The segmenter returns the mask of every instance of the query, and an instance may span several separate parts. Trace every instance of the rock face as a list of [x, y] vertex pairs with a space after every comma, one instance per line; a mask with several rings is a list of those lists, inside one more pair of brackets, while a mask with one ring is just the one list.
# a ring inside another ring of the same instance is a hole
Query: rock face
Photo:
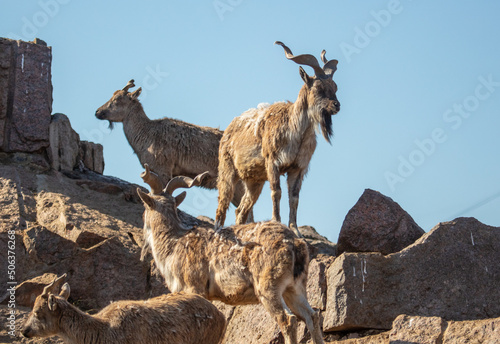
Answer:
[[421, 317], [404, 315], [400, 315], [394, 321], [392, 330], [390, 333], [390, 343], [432, 343], [455, 344], [468, 343], [495, 344], [500, 342], [500, 318], [483, 320], [469, 321], [446, 321], [438, 317]]
[[79, 135], [74, 131], [67, 116], [61, 113], [57, 113], [52, 116], [49, 129], [49, 135], [50, 145], [47, 150], [52, 169], [60, 171], [71, 171], [76, 168], [80, 168], [84, 167], [92, 171], [102, 174], [104, 170], [103, 148], [102, 145], [86, 141], [80, 141]]
[[48, 149], [48, 153], [51, 163], [52, 169], [60, 171], [61, 170], [66, 170], [71, 171], [76, 166], [79, 153], [79, 136], [72, 128], [69, 120], [65, 114], [57, 113], [52, 116], [49, 128], [49, 134], [50, 146]]
[[[23, 165], [0, 164], [0, 203], [7, 205], [0, 208], [0, 242], [7, 246], [9, 229], [15, 232], [16, 259], [15, 280], [20, 284], [17, 296], [18, 305], [30, 306], [34, 295], [40, 294], [46, 281], [41, 282], [37, 277], [49, 273], [56, 276], [67, 272], [72, 289], [72, 301], [84, 309], [102, 308], [114, 300], [129, 299], [141, 299], [167, 292], [152, 270], [150, 262], [139, 261], [142, 239], [142, 220], [143, 206], [129, 195], [124, 182], [112, 184], [113, 179], [102, 177], [92, 172], [80, 173], [80, 179], [69, 178], [54, 170], [47, 170], [41, 173]], [[115, 188], [103, 188], [98, 192], [78, 183], [86, 180], [94, 184], [100, 178], [100, 186], [110, 185]], [[5, 287], [7, 281], [7, 264], [0, 264], [0, 284]], [[1, 262], [7, 262], [7, 250], [0, 250]], [[128, 184], [131, 191], [139, 186]], [[85, 179], [91, 173], [93, 180]], [[114, 193], [105, 193], [111, 189]]]
[[422, 316], [438, 316], [445, 319], [458, 320], [480, 319], [500, 316], [500, 289], [496, 287], [500, 281], [500, 236], [500, 228], [487, 226], [472, 218], [460, 218], [454, 221], [440, 224], [423, 236], [412, 245], [397, 253], [385, 256], [379, 253], [346, 253], [337, 258], [328, 271], [328, 299], [323, 330], [335, 331], [359, 328], [370, 328], [389, 329], [394, 319], [401, 314], [412, 314]]
[[7, 152], [43, 152], [46, 148], [52, 169], [62, 171], [70, 171], [76, 168], [86, 167], [92, 171], [103, 174], [104, 169], [103, 150], [102, 145], [84, 141], [80, 142], [79, 135], [72, 129], [68, 118], [63, 114], [55, 114], [51, 117], [52, 105], [51, 63], [52, 58], [51, 49], [42, 41], [38, 39], [33, 42], [26, 42], [0, 38], [0, 151]]
[[51, 62], [52, 58], [51, 49], [44, 44], [37, 44], [0, 38], [0, 144], [1, 150], [8, 152], [18, 151], [33, 152], [49, 146], [49, 128], [52, 105]]
[[414, 242], [425, 233], [415, 222], [410, 215], [403, 210], [399, 205], [390, 198], [376, 191], [367, 188], [356, 204], [348, 213], [343, 223], [340, 233], [337, 245], [337, 256], [344, 252], [379, 252], [386, 254], [397, 252]]
[[80, 161], [82, 161], [84, 166], [92, 171], [102, 174], [104, 170], [103, 146], [101, 144], [97, 144], [92, 142], [84, 141], [79, 141], [79, 155]]

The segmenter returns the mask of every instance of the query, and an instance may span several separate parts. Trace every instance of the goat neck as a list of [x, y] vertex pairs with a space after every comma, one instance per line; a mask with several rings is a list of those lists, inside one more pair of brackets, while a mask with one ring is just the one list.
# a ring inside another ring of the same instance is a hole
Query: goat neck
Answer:
[[127, 139], [135, 151], [138, 143], [146, 137], [147, 137], [152, 133], [149, 133], [150, 130], [149, 125], [151, 121], [146, 115], [142, 106], [140, 102], [136, 100], [130, 107], [127, 116], [124, 118], [123, 123], [124, 132]]
[[83, 312], [66, 301], [58, 298], [58, 305], [61, 309], [61, 316], [59, 321], [60, 331], [58, 335], [68, 343], [75, 344], [104, 344], [107, 336], [103, 336], [102, 334], [109, 330], [109, 325], [105, 322], [97, 318]]

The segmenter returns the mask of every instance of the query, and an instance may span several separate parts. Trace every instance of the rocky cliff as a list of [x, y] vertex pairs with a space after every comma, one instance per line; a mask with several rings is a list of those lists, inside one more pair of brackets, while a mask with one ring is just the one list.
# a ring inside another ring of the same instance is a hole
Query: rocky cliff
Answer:
[[[36, 297], [55, 276], [67, 273], [72, 290], [70, 301], [90, 314], [119, 299], [144, 299], [167, 292], [150, 258], [143, 262], [139, 260], [142, 237], [142, 205], [134, 192], [138, 186], [103, 174], [102, 146], [81, 141], [64, 114], [51, 114], [52, 88], [50, 77], [51, 49], [40, 41], [32, 43], [0, 39], [0, 220], [0, 303], [0, 343], [63, 343], [57, 338], [30, 340], [20, 337], [19, 331]], [[356, 344], [374, 343], [500, 343], [500, 228], [485, 225], [472, 218], [461, 218], [437, 225], [426, 234], [396, 202], [375, 191], [367, 189], [345, 218], [337, 246], [320, 235], [310, 226], [299, 228], [307, 239], [313, 259], [309, 267], [308, 294], [311, 305], [322, 312], [325, 339], [330, 343]], [[260, 305], [232, 307], [217, 303], [229, 320], [224, 343], [282, 343], [283, 339], [275, 323]], [[299, 337], [301, 343], [308, 343], [309, 335], [301, 323]], [[184, 214], [185, 221], [211, 221], [207, 218], [196, 219]]]

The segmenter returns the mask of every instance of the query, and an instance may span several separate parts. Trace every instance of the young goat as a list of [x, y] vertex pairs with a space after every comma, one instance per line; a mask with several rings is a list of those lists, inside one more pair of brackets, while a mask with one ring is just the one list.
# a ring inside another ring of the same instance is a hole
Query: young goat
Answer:
[[225, 331], [226, 321], [224, 315], [213, 305], [201, 296], [182, 293], [170, 294], [143, 301], [121, 301], [115, 302], [103, 309], [95, 315], [89, 315], [81, 311], [67, 301], [70, 291], [68, 283], [63, 284], [59, 295], [57, 291], [67, 275], [63, 275], [44, 288], [43, 293], [37, 297], [34, 307], [27, 320], [22, 331], [23, 336], [28, 338], [58, 335], [66, 342], [72, 344], [194, 344], [204, 343], [216, 344], [221, 342]]
[[[125, 135], [129, 143], [133, 149], [142, 165], [147, 163], [160, 177], [164, 185], [173, 177], [180, 175], [193, 177], [208, 170], [210, 175], [201, 186], [210, 189], [217, 188], [218, 162], [218, 151], [223, 132], [214, 128], [198, 126], [178, 120], [169, 118], [150, 120], [147, 116], [138, 98], [141, 93], [141, 87], [129, 94], [129, 88], [135, 87], [134, 80], [130, 80], [124, 88], [115, 92], [110, 100], [100, 107], [95, 114], [98, 119], [109, 121], [111, 129], [114, 122], [122, 122]], [[232, 199], [233, 205], [238, 206], [244, 193], [244, 185], [240, 183], [236, 187], [236, 191]], [[252, 214], [249, 220], [253, 219]]]
[[[231, 305], [241, 305], [261, 303], [277, 322], [285, 339], [285, 344], [297, 344], [296, 316], [305, 322], [315, 344], [323, 343], [318, 312], [313, 311], [307, 300], [306, 289], [309, 255], [307, 245], [303, 239], [299, 239], [284, 225], [274, 221], [231, 226], [215, 232], [209, 223], [198, 221], [177, 209], [185, 196], [184, 192], [173, 198], [172, 192], [178, 188], [188, 188], [199, 185], [206, 174], [202, 174], [193, 179], [186, 177], [176, 177], [169, 182], [161, 195], [147, 194], [138, 189], [138, 193], [145, 205], [144, 222], [144, 251], [150, 246], [155, 263], [164, 277], [167, 286], [172, 292], [185, 291], [199, 294], [210, 300], [218, 300]], [[147, 171], [141, 176], [156, 191], [159, 184], [155, 175]]]
[[310, 66], [315, 70], [315, 76], [311, 77], [300, 67], [300, 75], [304, 82], [295, 103], [285, 102], [264, 105], [249, 110], [233, 120], [224, 132], [219, 151], [219, 170], [218, 179], [219, 201], [216, 217], [216, 229], [224, 225], [226, 213], [238, 181], [242, 180], [246, 186], [246, 192], [236, 211], [236, 224], [244, 223], [261, 192], [265, 181], [269, 179], [273, 206], [272, 219], [281, 222], [279, 207], [281, 193], [279, 177], [286, 172], [289, 194], [289, 203], [290, 209], [289, 226], [300, 237], [296, 223], [298, 202], [302, 181], [316, 147], [316, 138], [315, 129], [318, 125], [328, 143], [332, 134], [332, 123], [331, 116], [339, 112], [340, 106], [336, 96], [337, 87], [332, 77], [337, 68], [337, 60], [326, 60], [324, 50], [320, 56], [325, 64], [322, 69], [314, 56], [306, 54], [294, 56], [288, 47], [279, 41], [274, 43], [283, 46], [287, 58], [299, 64]]

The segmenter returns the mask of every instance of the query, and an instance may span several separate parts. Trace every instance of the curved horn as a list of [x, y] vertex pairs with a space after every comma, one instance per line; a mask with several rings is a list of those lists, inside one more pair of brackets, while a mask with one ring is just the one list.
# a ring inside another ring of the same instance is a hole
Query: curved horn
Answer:
[[141, 173], [141, 177], [145, 183], [146, 183], [150, 186], [152, 194], [161, 194], [162, 190], [162, 183], [158, 175], [154, 172], [150, 171], [148, 163], [144, 164], [145, 171]]
[[134, 80], [135, 79], [131, 79], [127, 84], [122, 90], [126, 92], [128, 92], [129, 89], [133, 87], [135, 87]]
[[328, 63], [328, 60], [325, 55], [326, 55], [326, 51], [324, 50], [322, 50], [321, 55], [321, 59], [325, 65], [326, 64]]
[[203, 180], [210, 173], [207, 171], [201, 174], [200, 174], [193, 179], [189, 178], [190, 177], [179, 176], [175, 177], [169, 181], [169, 182], [163, 191], [165, 193], [172, 195], [173, 191], [174, 191], [178, 188], [190, 188], [193, 186], [200, 186]]
[[313, 68], [316, 76], [321, 78], [325, 78], [326, 76], [323, 70], [319, 65], [318, 61], [314, 56], [309, 54], [305, 54], [294, 56], [290, 49], [283, 43], [277, 40], [274, 44], [282, 46], [285, 51], [286, 58], [293, 61], [298, 64], [305, 65], [309, 66]]
[[326, 51], [324, 49], [321, 54], [321, 58], [324, 64], [325, 64], [323, 68], [324, 72], [328, 77], [332, 78], [334, 76], [333, 75], [337, 69], [338, 60], [328, 60], [325, 55], [326, 55]]
[[49, 285], [45, 286], [43, 290], [42, 295], [48, 295], [49, 292], [53, 292], [55, 290], [60, 287], [60, 286], [64, 281], [67, 276], [67, 274], [66, 273], [59, 277], [55, 277], [53, 281]]

